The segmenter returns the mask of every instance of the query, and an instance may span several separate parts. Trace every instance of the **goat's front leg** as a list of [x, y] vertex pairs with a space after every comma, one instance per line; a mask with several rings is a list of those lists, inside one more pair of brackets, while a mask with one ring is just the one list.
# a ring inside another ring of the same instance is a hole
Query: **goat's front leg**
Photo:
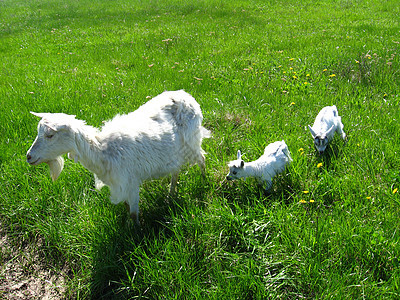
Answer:
[[264, 181], [265, 187], [265, 191], [268, 192], [269, 192], [270, 188], [271, 190], [272, 184], [272, 179], [268, 179]]
[[176, 172], [172, 174], [171, 178], [170, 191], [169, 191], [171, 195], [174, 195], [176, 192], [176, 188], [179, 176], [179, 172]]
[[140, 226], [139, 217], [139, 199], [140, 201], [139, 192], [139, 188], [138, 188], [134, 190], [133, 189], [127, 203], [127, 209], [129, 210], [131, 218], [136, 222], [136, 224]]

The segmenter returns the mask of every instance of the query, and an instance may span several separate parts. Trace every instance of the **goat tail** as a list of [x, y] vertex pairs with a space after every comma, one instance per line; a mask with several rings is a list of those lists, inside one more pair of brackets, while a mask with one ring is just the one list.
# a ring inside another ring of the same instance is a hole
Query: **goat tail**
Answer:
[[180, 155], [186, 162], [199, 164], [204, 172], [204, 155], [205, 153], [201, 148], [202, 139], [211, 137], [211, 132], [202, 126], [203, 116], [198, 102], [189, 94], [182, 90], [178, 91], [165, 93], [169, 93], [170, 105], [169, 107], [170, 115], [174, 122], [177, 128], [177, 131], [181, 139], [182, 144], [181, 149], [182, 153]]
[[196, 128], [200, 127], [202, 120], [202, 115], [201, 111], [200, 106], [192, 96], [184, 91], [180, 90], [175, 92], [170, 97], [171, 102], [172, 100], [171, 112], [176, 124], [179, 126], [188, 127], [194, 126]]
[[202, 126], [203, 116], [201, 111], [200, 106], [194, 98], [189, 94], [182, 90], [176, 91], [170, 95], [171, 104], [170, 111], [175, 123], [178, 127], [185, 141], [186, 140], [190, 140], [192, 136], [197, 136], [198, 139], [207, 138], [211, 136], [210, 132]]
[[200, 131], [201, 129], [201, 134], [202, 138], [211, 138], [212, 136], [212, 135], [211, 131], [207, 129], [202, 126], [201, 125]]

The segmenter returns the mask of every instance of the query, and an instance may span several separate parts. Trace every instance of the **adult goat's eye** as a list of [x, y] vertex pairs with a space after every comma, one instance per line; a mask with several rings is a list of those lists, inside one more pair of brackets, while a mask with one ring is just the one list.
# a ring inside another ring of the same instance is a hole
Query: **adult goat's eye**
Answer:
[[46, 138], [50, 139], [53, 138], [54, 134], [50, 134], [46, 135]]

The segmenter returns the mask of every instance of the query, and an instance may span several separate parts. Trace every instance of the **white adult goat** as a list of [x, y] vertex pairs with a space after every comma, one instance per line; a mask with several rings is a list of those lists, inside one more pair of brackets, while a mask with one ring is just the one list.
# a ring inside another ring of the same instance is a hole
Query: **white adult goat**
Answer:
[[68, 153], [69, 158], [79, 163], [95, 174], [95, 183], [97, 190], [105, 185], [109, 186], [111, 195], [111, 202], [115, 204], [125, 201], [129, 206], [131, 215], [138, 223], [139, 205], [139, 190], [141, 183], [145, 180], [157, 178], [172, 174], [170, 193], [175, 190], [180, 169], [183, 165], [196, 163], [200, 166], [203, 177], [205, 173], [205, 160], [201, 146], [202, 138], [210, 136], [210, 132], [201, 126], [203, 117], [200, 107], [193, 97], [184, 90], [164, 92], [146, 103], [133, 112], [126, 115], [119, 115], [104, 124], [101, 131], [93, 127], [86, 125], [84, 121], [75, 119], [75, 116], [58, 113], [31, 113], [41, 118], [38, 127], [38, 135], [27, 153], [27, 162], [32, 165], [47, 163], [50, 168], [51, 176], [55, 181], [62, 171], [64, 162], [62, 155]]
[[341, 135], [342, 139], [345, 140], [346, 136], [345, 132], [343, 130], [343, 125], [341, 121], [341, 117], [338, 115], [338, 111], [335, 105], [329, 106], [323, 108], [318, 114], [312, 127], [309, 124], [308, 126], [313, 138], [315, 147], [321, 155], [324, 152], [329, 142], [333, 139], [335, 132]]
[[232, 180], [241, 178], [256, 177], [260, 184], [266, 184], [266, 192], [271, 188], [273, 177], [284, 170], [287, 164], [289, 164], [292, 160], [287, 146], [284, 140], [269, 144], [265, 149], [263, 154], [260, 158], [252, 162], [245, 163], [242, 159], [240, 149], [237, 153], [237, 160], [232, 161], [228, 164], [229, 168], [229, 172], [227, 176], [227, 180]]

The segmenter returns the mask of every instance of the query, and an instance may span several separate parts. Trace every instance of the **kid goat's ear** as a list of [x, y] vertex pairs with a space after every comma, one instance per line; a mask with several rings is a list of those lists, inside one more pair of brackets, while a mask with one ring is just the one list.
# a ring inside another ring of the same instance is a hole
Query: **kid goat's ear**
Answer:
[[329, 135], [334, 128], [334, 125], [332, 125], [328, 130], [326, 133], [326, 135]]
[[241, 152], [242, 151], [238, 150], [237, 155], [237, 159], [241, 159]]
[[240, 167], [243, 168], [244, 166], [244, 162], [245, 161], [241, 160]]
[[308, 125], [308, 127], [313, 137], [317, 136], [316, 135], [316, 134], [310, 125]]

